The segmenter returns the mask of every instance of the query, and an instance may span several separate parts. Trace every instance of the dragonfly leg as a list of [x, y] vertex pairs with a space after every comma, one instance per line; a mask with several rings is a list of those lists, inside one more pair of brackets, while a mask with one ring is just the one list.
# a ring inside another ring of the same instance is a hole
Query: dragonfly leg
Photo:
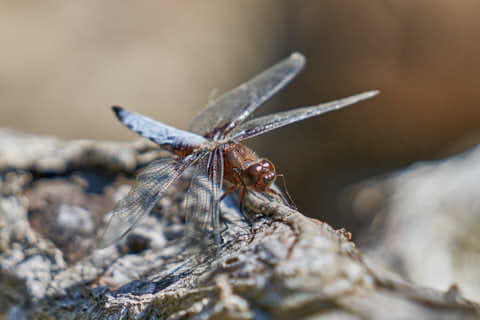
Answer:
[[[283, 193], [280, 193], [279, 197], [281, 198], [285, 205], [289, 206], [291, 208], [296, 210], [297, 208], [293, 200], [288, 191], [285, 178], [283, 174], [277, 174], [277, 177], [279, 177], [282, 179], [283, 185], [283, 191], [285, 192], [286, 196], [287, 197], [283, 196]], [[272, 192], [275, 194], [276, 194], [276, 192]]]
[[270, 188], [266, 190], [268, 191], [267, 192], [275, 195], [279, 197], [285, 205], [291, 208], [296, 209], [296, 207], [295, 205], [290, 203], [284, 195], [280, 192], [278, 192], [271, 188]]
[[245, 197], [247, 190], [248, 189], [244, 186], [242, 189], [240, 197], [240, 211], [242, 216], [248, 224], [250, 228], [250, 231], [253, 232], [253, 225], [251, 220], [245, 213], [244, 208], [245, 210], [245, 204], [244, 206], [245, 201]]
[[238, 188], [235, 186], [229, 186], [223, 195], [220, 197], [219, 202], [220, 202], [225, 199], [228, 195], [236, 189]]

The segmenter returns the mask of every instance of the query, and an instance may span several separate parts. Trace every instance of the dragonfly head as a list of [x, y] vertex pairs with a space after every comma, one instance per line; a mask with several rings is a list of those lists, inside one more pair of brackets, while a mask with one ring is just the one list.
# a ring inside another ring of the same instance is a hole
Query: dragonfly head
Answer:
[[264, 192], [269, 189], [275, 180], [276, 176], [275, 168], [272, 162], [266, 159], [261, 160], [251, 165], [245, 170], [244, 175], [244, 182], [250, 187], [257, 191]]

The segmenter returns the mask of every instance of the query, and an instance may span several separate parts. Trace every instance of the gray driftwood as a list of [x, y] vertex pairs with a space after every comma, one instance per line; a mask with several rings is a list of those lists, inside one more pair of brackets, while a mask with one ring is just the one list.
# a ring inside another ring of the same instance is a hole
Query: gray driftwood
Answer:
[[94, 250], [96, 236], [100, 233], [104, 215], [125, 192], [126, 179], [115, 179], [123, 175], [131, 176], [137, 168], [160, 154], [147, 143], [127, 144], [80, 141], [63, 142], [53, 138], [36, 137], [0, 130], [0, 168], [2, 173], [0, 207], [0, 318], [13, 319], [31, 318], [40, 319], [183, 319], [187, 318], [218, 319], [475, 319], [480, 317], [479, 306], [464, 299], [454, 287], [446, 292], [420, 287], [404, 281], [365, 258], [350, 239], [350, 234], [344, 230], [335, 230], [325, 223], [305, 217], [300, 213], [275, 202], [253, 197], [248, 199], [248, 208], [255, 217], [252, 229], [237, 217], [233, 201], [226, 203], [225, 214], [229, 227], [223, 234], [225, 242], [220, 248], [177, 239], [185, 228], [181, 219], [181, 184], [169, 192], [154, 211], [129, 239], [116, 246], [102, 250]]
[[345, 203], [351, 203], [355, 216], [374, 217], [369, 230], [360, 242], [365, 253], [377, 261], [383, 261], [386, 266], [415, 283], [445, 291], [455, 283], [464, 296], [476, 301], [480, 300], [480, 275], [479, 271], [480, 259], [480, 147], [468, 151], [443, 160], [418, 163], [397, 174], [365, 181], [351, 189]]

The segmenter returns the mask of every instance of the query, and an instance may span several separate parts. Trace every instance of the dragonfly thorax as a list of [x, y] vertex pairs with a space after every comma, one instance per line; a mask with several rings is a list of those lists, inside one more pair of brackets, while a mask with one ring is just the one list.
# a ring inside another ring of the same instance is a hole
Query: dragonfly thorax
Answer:
[[244, 145], [239, 143], [233, 143], [225, 145], [224, 154], [224, 176], [226, 180], [240, 188], [246, 187], [257, 191], [264, 192], [269, 190], [276, 177], [275, 167], [272, 162], [266, 159], [259, 158], [254, 152]]

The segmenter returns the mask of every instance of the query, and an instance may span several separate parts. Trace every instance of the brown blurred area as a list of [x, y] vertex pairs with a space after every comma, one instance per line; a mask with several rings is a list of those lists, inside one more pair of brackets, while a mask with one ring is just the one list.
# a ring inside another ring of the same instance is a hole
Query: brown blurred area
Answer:
[[471, 0], [447, 1], [293, 1], [183, 2], [55, 1], [3, 1], [0, 5], [0, 125], [31, 133], [58, 136], [65, 139], [128, 140], [138, 138], [113, 119], [110, 105], [117, 104], [186, 130], [191, 118], [203, 108], [212, 92], [223, 93], [295, 51], [303, 53], [307, 58], [307, 67], [295, 82], [260, 110], [260, 114], [322, 102], [372, 89], [380, 89], [381, 95], [348, 109], [286, 127], [257, 138], [249, 144], [260, 154], [273, 160], [281, 173], [285, 174], [289, 191], [302, 212], [355, 232], [365, 221], [357, 221], [347, 210], [341, 210], [339, 196], [345, 187], [369, 177], [393, 171], [420, 160], [441, 158], [478, 144], [480, 123], [479, 92], [480, 76], [480, 42], [478, 38], [480, 23], [480, 2]]

